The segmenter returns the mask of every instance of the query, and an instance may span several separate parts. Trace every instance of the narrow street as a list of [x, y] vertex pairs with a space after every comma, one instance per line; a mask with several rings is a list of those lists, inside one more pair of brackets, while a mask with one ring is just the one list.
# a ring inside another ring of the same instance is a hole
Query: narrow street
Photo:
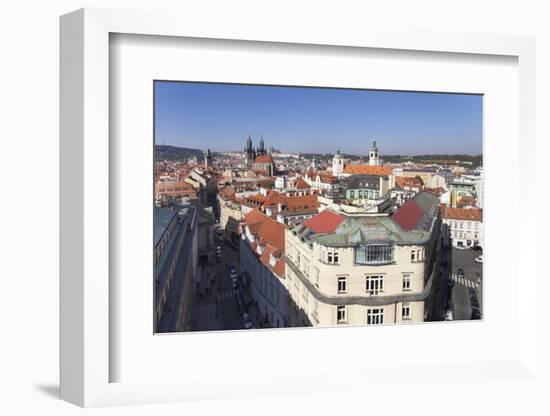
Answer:
[[195, 321], [192, 330], [197, 331], [224, 330], [230, 330], [243, 329], [243, 317], [237, 301], [238, 296], [246, 299], [248, 294], [242, 286], [242, 282], [239, 278], [239, 287], [236, 289], [232, 287], [232, 283], [230, 277], [230, 266], [233, 265], [239, 270], [238, 250], [236, 250], [224, 241], [216, 241], [222, 248], [221, 262], [205, 266], [202, 280], [200, 284], [195, 303]]
[[[453, 248], [451, 253], [452, 263], [450, 278], [453, 283], [450, 300], [450, 306], [453, 311], [453, 320], [463, 320], [480, 319], [482, 316], [481, 293], [482, 277], [482, 263], [475, 263], [475, 258], [481, 255], [481, 251], [461, 250]], [[464, 278], [458, 275], [458, 269], [464, 270]]]

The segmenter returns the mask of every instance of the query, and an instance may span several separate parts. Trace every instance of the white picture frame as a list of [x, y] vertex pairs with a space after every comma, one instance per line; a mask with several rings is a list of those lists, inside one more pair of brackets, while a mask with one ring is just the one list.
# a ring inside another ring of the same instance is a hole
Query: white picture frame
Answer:
[[[284, 31], [275, 25], [267, 25], [260, 31], [237, 30], [230, 22], [209, 27], [187, 15], [99, 9], [83, 9], [61, 17], [61, 291], [60, 320], [61, 398], [84, 407], [129, 404], [169, 402], [220, 397], [245, 397], [270, 394], [332, 392], [374, 385], [373, 379], [383, 383], [401, 377], [411, 377], [415, 383], [425, 383], [445, 369], [466, 381], [469, 373], [479, 374], [472, 382], [502, 378], [514, 381], [536, 380], [536, 320], [530, 318], [529, 311], [535, 308], [537, 271], [533, 252], [519, 248], [516, 266], [521, 266], [523, 283], [517, 290], [517, 325], [515, 337], [517, 343], [507, 356], [494, 361], [416, 363], [411, 367], [382, 367], [357, 365], [357, 376], [346, 378], [345, 382], [329, 384], [320, 381], [319, 373], [338, 380], [345, 369], [328, 368], [318, 372], [297, 369], [294, 373], [266, 371], [267, 383], [241, 379], [237, 385], [228, 374], [221, 374], [216, 381], [196, 375], [175, 380], [121, 381], [113, 382], [112, 366], [120, 358], [111, 343], [110, 311], [114, 308], [109, 277], [115, 260], [110, 257], [110, 229], [113, 220], [110, 209], [110, 173], [117, 169], [110, 158], [110, 106], [110, 34], [119, 34], [210, 39], [309, 45], [330, 45], [336, 48], [361, 48], [433, 52], [443, 54], [497, 55], [517, 58], [519, 94], [517, 149], [517, 173], [521, 186], [519, 207], [525, 214], [531, 204], [535, 204], [533, 185], [528, 179], [527, 170], [536, 145], [535, 127], [535, 40], [529, 37], [481, 34], [380, 31], [367, 29], [356, 32], [331, 33], [315, 26], [306, 32], [297, 27], [287, 27]], [[536, 212], [522, 215], [517, 235], [525, 241], [536, 241]], [[313, 332], [293, 331], [285, 333], [286, 339], [312, 337]], [[516, 283], [520, 267], [512, 271]], [[366, 368], [369, 374], [367, 378], [360, 376]], [[175, 342], [165, 336], [163, 343]], [[487, 262], [492, 256], [484, 254]]]

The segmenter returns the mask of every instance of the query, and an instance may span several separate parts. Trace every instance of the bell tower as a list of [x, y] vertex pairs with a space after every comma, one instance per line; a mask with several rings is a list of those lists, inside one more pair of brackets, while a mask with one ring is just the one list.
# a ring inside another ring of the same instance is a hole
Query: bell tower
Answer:
[[374, 140], [371, 147], [369, 154], [369, 165], [372, 166], [379, 166], [380, 162], [378, 150], [376, 145], [376, 141]]
[[332, 170], [332, 174], [336, 176], [340, 175], [343, 173], [344, 167], [344, 158], [339, 149], [338, 149], [336, 153], [333, 158]]

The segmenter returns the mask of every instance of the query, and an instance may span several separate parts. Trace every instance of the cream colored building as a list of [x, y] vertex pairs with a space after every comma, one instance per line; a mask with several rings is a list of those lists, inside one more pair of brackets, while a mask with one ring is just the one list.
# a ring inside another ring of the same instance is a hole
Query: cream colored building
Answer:
[[441, 206], [442, 228], [445, 237], [453, 247], [472, 247], [477, 246], [484, 247], [484, 235], [482, 210], [477, 208], [456, 208], [445, 206]]
[[218, 201], [220, 209], [220, 228], [225, 229], [228, 222], [231, 218], [237, 222], [241, 221], [243, 217], [241, 210], [241, 205], [235, 201], [229, 200], [224, 200], [218, 196]]
[[[404, 205], [391, 217], [384, 215], [353, 215], [326, 210], [300, 225], [285, 231], [286, 277], [285, 282], [289, 296], [293, 301], [295, 309], [289, 318], [290, 326], [310, 325], [315, 326], [353, 325], [422, 322], [425, 318], [425, 310], [432, 294], [432, 287], [437, 269], [436, 262], [440, 223], [437, 196], [426, 193], [421, 193]], [[422, 211], [421, 217], [414, 214]]]

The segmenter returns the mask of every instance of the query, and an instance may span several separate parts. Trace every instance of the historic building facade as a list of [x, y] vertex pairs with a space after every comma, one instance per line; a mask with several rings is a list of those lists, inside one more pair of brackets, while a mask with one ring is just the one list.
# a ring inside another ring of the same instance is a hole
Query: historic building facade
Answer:
[[477, 208], [454, 208], [443, 205], [440, 207], [443, 226], [444, 237], [451, 243], [453, 247], [463, 247], [484, 246], [483, 239], [483, 225], [482, 210]]
[[424, 322], [426, 303], [430, 301], [436, 266], [436, 247], [439, 243], [440, 222], [437, 196], [421, 192], [414, 200], [409, 201], [391, 217], [386, 215], [351, 215], [325, 210], [302, 224], [286, 231], [286, 285], [295, 309], [289, 318], [299, 320], [292, 325], [305, 325], [322, 326]]
[[288, 314], [287, 307], [289, 299], [286, 294], [284, 253], [285, 245], [285, 226], [264, 214], [258, 209], [254, 209], [245, 216], [241, 224], [240, 259], [240, 268], [244, 281], [250, 285], [251, 294], [256, 304], [257, 316], [252, 318], [263, 327], [288, 327]]
[[193, 304], [194, 285], [197, 274], [198, 244], [198, 214], [196, 208], [190, 205], [186, 205], [177, 210], [172, 210], [168, 208], [154, 208], [154, 236], [155, 240], [154, 263], [155, 328], [155, 332], [178, 332], [190, 330]]

